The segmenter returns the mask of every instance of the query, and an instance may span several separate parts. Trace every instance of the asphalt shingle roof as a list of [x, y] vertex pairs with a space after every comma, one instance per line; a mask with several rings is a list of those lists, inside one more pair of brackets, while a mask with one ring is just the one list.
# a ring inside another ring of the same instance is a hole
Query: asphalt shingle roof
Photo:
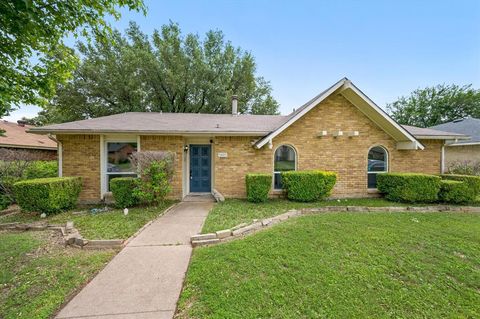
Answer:
[[480, 142], [480, 119], [472, 118], [467, 118], [458, 120], [434, 126], [430, 127], [433, 129], [450, 131], [471, 136], [471, 140], [459, 141], [458, 144], [463, 143], [469, 143]]
[[24, 147], [30, 148], [47, 149], [56, 149], [57, 145], [55, 142], [46, 136], [41, 136], [36, 134], [28, 133], [27, 130], [34, 127], [26, 125], [22, 127], [16, 123], [0, 120], [0, 129], [6, 131], [0, 138], [0, 145], [10, 147], [15, 147], [19, 148]]
[[[60, 124], [56, 124], [43, 127], [31, 128], [31, 132], [47, 132], [58, 133], [67, 132], [102, 133], [116, 132], [123, 133], [144, 133], [169, 134], [184, 133], [239, 134], [247, 134], [253, 136], [261, 136], [266, 135], [278, 128], [288, 120], [292, 115], [242, 115], [220, 114], [174, 113], [136, 112], [131, 112], [108, 116]], [[415, 136], [462, 136], [462, 133], [454, 133], [424, 128], [403, 125], [403, 127], [410, 133]]]

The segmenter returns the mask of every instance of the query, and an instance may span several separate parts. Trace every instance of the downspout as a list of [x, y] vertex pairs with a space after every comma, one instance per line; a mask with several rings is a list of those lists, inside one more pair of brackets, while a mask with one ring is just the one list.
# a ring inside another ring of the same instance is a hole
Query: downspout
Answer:
[[61, 142], [56, 139], [56, 137], [51, 134], [48, 134], [47, 137], [53, 141], [57, 143], [57, 159], [58, 173], [58, 177], [62, 177], [63, 175], [63, 146]]
[[442, 175], [445, 171], [445, 144], [446, 142], [444, 141], [441, 148], [441, 173]]

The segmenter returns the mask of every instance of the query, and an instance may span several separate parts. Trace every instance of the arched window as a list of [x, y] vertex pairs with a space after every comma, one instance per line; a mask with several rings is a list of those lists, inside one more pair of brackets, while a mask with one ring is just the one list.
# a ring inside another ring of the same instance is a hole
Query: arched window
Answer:
[[285, 171], [289, 171], [296, 170], [296, 153], [294, 148], [290, 146], [286, 145], [280, 145], [276, 150], [274, 156], [274, 189], [282, 189], [281, 172]]
[[387, 151], [384, 147], [380, 146], [375, 146], [370, 149], [368, 153], [368, 165], [367, 169], [368, 179], [368, 187], [373, 189], [377, 187], [377, 173], [383, 173], [388, 172], [388, 155]]

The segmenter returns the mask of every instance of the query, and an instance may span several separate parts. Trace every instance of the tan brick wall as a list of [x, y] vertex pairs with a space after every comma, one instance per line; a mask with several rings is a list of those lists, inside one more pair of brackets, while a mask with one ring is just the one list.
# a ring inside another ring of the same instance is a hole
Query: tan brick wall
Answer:
[[469, 146], [455, 146], [445, 147], [445, 151], [446, 169], [448, 169], [449, 164], [456, 161], [480, 161], [480, 145], [473, 145]]
[[[297, 165], [299, 170], [319, 169], [338, 172], [338, 179], [332, 196], [346, 197], [351, 196], [367, 196], [367, 160], [368, 150], [373, 146], [382, 144], [389, 152], [390, 171], [412, 171], [430, 173], [440, 173], [440, 153], [441, 143], [433, 141], [422, 141], [426, 146], [425, 151], [396, 151], [395, 146], [395, 141], [341, 95], [336, 95], [323, 102], [288, 128], [273, 140], [273, 149], [264, 148], [257, 150], [251, 147], [251, 138], [239, 137], [220, 137], [216, 139], [216, 152], [228, 152], [228, 158], [215, 159], [216, 176], [215, 181], [215, 188], [228, 197], [245, 197], [245, 186], [244, 175], [250, 172], [258, 172], [273, 173], [273, 151], [282, 144], [290, 144], [296, 149], [298, 160]], [[335, 138], [330, 135], [322, 138], [316, 137], [321, 130], [326, 130], [330, 133], [335, 130], [342, 130], [346, 134], [350, 131], [359, 131], [360, 136], [350, 138], [346, 136]]]
[[140, 147], [141, 151], [169, 151], [175, 153], [176, 156], [175, 161], [175, 174], [173, 178], [172, 187], [172, 191], [169, 197], [180, 199], [182, 198], [182, 176], [183, 154], [183, 150], [184, 140], [182, 136], [140, 136]]
[[80, 195], [80, 201], [96, 201], [100, 200], [100, 136], [96, 135], [57, 135], [57, 139], [62, 143], [63, 151], [62, 166], [63, 176], [81, 176], [83, 179], [83, 184], [82, 191]]
[[[266, 145], [260, 151], [252, 147], [253, 137], [215, 137], [213, 149], [212, 160], [214, 164], [214, 187], [226, 197], [245, 197], [245, 174], [253, 172], [273, 173], [273, 154], [275, 149], [282, 144], [292, 145], [296, 149], [298, 158], [297, 165], [300, 170], [318, 169], [338, 172], [338, 179], [333, 193], [333, 197], [367, 196], [367, 160], [368, 150], [375, 145], [382, 145], [388, 150], [390, 172], [418, 172], [436, 174], [440, 172], [441, 141], [420, 141], [426, 146], [425, 150], [411, 151], [398, 151], [394, 140], [340, 94], [326, 100], [288, 128], [273, 140], [274, 149], [270, 150]], [[64, 176], [84, 176], [84, 188], [81, 195], [81, 200], [100, 200], [100, 137], [93, 135], [65, 135], [57, 137], [63, 144], [63, 168]], [[176, 173], [174, 177], [172, 197], [182, 198], [182, 175], [184, 138], [180, 136], [140, 136], [140, 150], [171, 151], [176, 154]], [[360, 136], [350, 138], [346, 136], [335, 138], [330, 135], [334, 130], [343, 130], [347, 136], [349, 131], [359, 131]], [[319, 138], [318, 133], [323, 130], [328, 131], [330, 136]], [[220, 152], [227, 152], [228, 158], [220, 158], [216, 155]]]

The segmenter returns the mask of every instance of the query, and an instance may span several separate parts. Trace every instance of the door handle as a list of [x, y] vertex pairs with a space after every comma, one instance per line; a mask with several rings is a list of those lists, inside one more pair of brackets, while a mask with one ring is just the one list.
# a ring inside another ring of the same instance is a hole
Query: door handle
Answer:
[[192, 170], [190, 170], [190, 179], [192, 179]]

